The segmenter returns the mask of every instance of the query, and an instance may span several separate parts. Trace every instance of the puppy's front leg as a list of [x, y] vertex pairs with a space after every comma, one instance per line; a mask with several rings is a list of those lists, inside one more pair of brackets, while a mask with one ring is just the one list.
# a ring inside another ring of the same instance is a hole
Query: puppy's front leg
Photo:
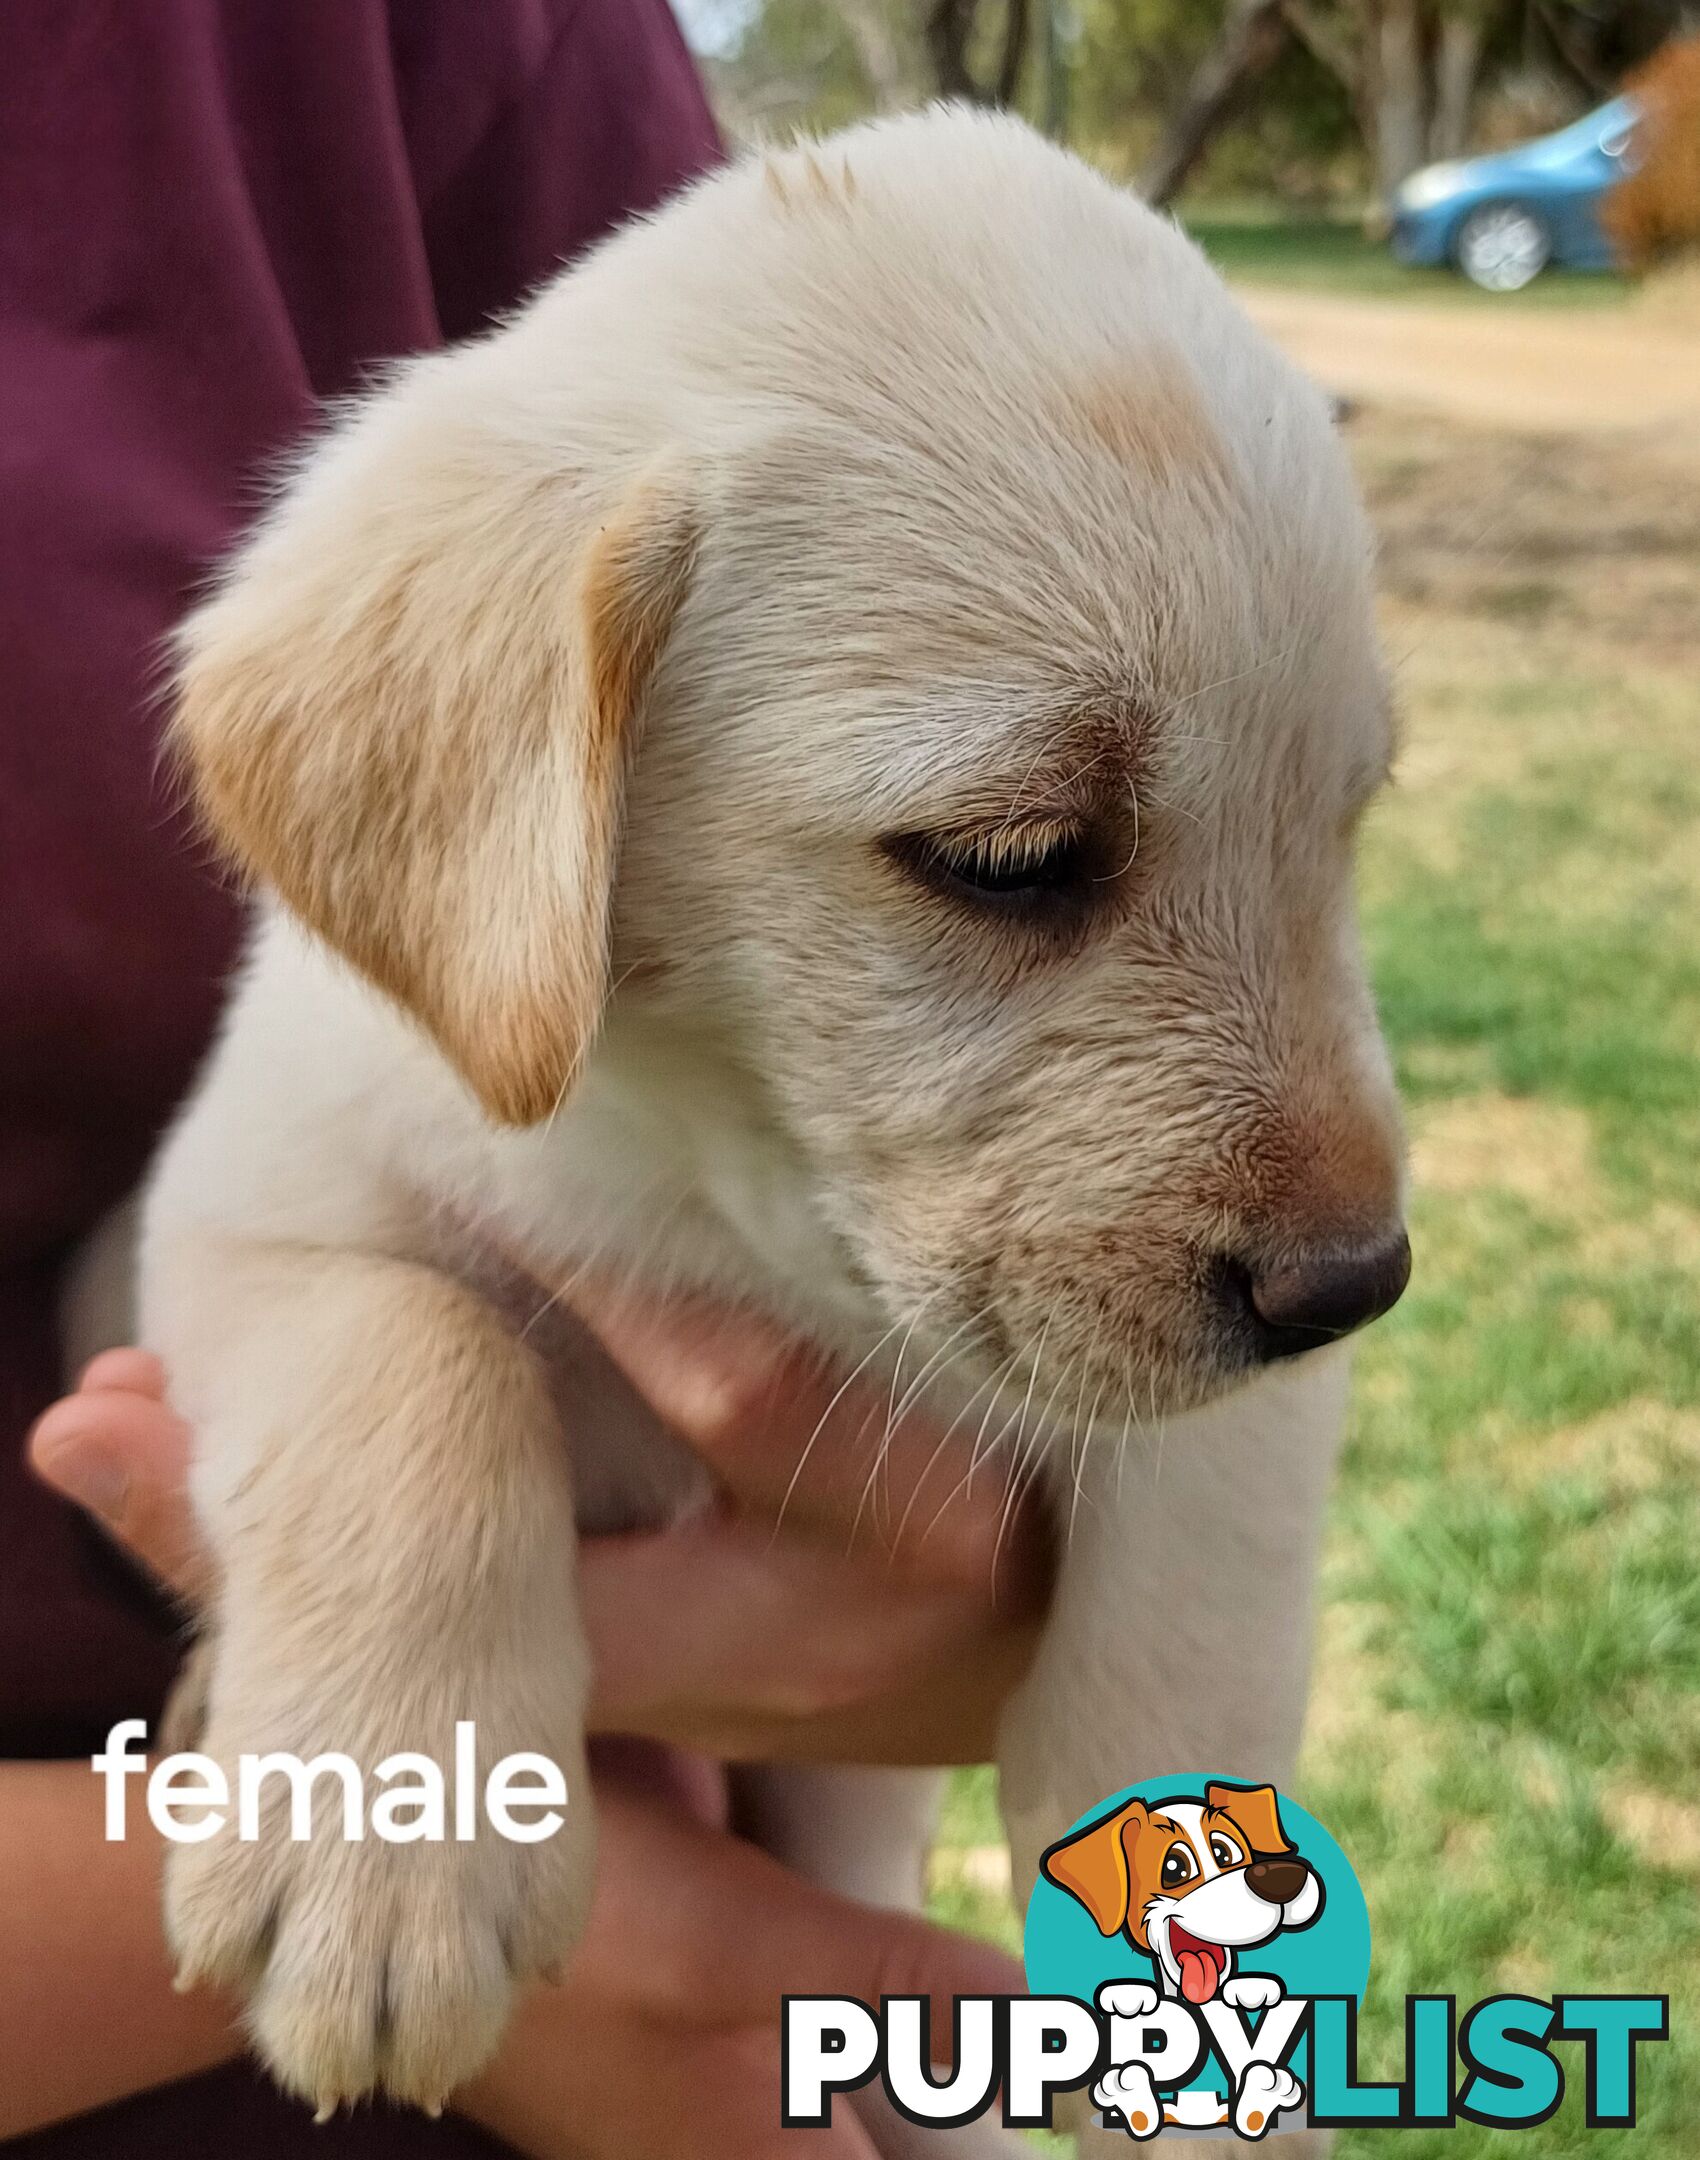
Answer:
[[201, 1742], [237, 1790], [239, 1758], [283, 1751], [309, 1764], [328, 1752], [353, 1758], [369, 1811], [386, 1787], [373, 1773], [392, 1754], [415, 1758], [387, 1782], [411, 1789], [454, 1766], [456, 1721], [473, 1720], [481, 1776], [511, 1752], [542, 1753], [563, 1768], [569, 1795], [563, 1828], [539, 1842], [510, 1842], [480, 1812], [472, 1839], [399, 1796], [388, 1823], [411, 1841], [391, 1842], [345, 1809], [346, 1782], [330, 1767], [313, 1779], [311, 1836], [291, 1835], [289, 1779], [275, 1769], [263, 1784], [257, 1839], [243, 1839], [234, 1818], [206, 1841], [176, 1846], [167, 1870], [167, 1923], [185, 1977], [248, 1989], [255, 2044], [284, 2085], [324, 2107], [382, 2086], [399, 2097], [433, 2106], [486, 2059], [501, 2033], [515, 1985], [572, 1946], [589, 1899], [594, 1833], [581, 1747], [587, 1663], [575, 1602], [573, 1510], [564, 1450], [540, 1370], [495, 1314], [459, 1285], [420, 1265], [346, 1250], [255, 1244], [198, 1232], [149, 1255], [147, 1337], [165, 1356], [177, 1399], [198, 1433], [194, 1496], [221, 1570]]
[[1315, 1568], [1325, 1501], [1343, 1423], [1348, 1355], [1322, 1352], [1268, 1372], [1252, 1388], [1169, 1422], [1160, 1446], [1146, 1440], [1119, 1467], [1103, 1448], [1087, 1457], [1078, 1506], [1064, 1462], [1059, 1510], [1073, 1520], [1051, 1615], [1033, 1670], [1006, 1712], [1000, 1735], [1002, 1798], [1020, 1896], [1026, 1898], [1043, 1848], [1116, 1790], [1145, 1777], [1184, 1772], [1285, 1785], [1296, 1755], [1307, 1692]]

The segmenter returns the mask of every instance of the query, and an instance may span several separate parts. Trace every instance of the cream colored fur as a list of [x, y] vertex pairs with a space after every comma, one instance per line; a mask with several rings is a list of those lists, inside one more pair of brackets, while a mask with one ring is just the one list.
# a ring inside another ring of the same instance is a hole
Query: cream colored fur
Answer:
[[[486, 1752], [542, 1747], [568, 1765], [569, 1829], [547, 1846], [207, 1842], [172, 1857], [169, 1928], [188, 1972], [249, 1988], [257, 2044], [285, 2084], [323, 2103], [375, 2087], [434, 2103], [489, 2052], [517, 1984], [572, 1946], [594, 1867], [567, 1455], [594, 1520], [692, 1504], [689, 1466], [547, 1388], [529, 1340], [490, 1301], [497, 1254], [560, 1283], [591, 1258], [751, 1302], [877, 1370], [920, 1373], [966, 1430], [1038, 1458], [1072, 1536], [1040, 1662], [1006, 1719], [1003, 1790], [1021, 1878], [1070, 1819], [1134, 1776], [1176, 1768], [1278, 1782], [1289, 1769], [1303, 1704], [1312, 1557], [1343, 1401], [1338, 1355], [1257, 1374], [1211, 1298], [1210, 1255], [1289, 1250], [1391, 1224], [1400, 1199], [1396, 1116], [1351, 927], [1350, 832], [1390, 753], [1362, 522], [1323, 400], [1264, 343], [1180, 233], [1012, 121], [944, 111], [738, 166], [606, 245], [490, 338], [404, 367], [320, 443], [184, 639], [181, 747], [214, 830], [271, 894], [215, 1056], [159, 1162], [146, 1200], [142, 1324], [199, 1436], [193, 1491], [224, 1576], [206, 1668], [209, 1750], [445, 1749], [454, 1719], [475, 1717]], [[911, 834], [1019, 836], [1064, 820], [1102, 843], [1088, 906], [1066, 931], [1033, 933], [921, 886], [882, 842]], [[827, 1881], [912, 1899], [922, 1818], [889, 1787], [863, 1840], [820, 1783], [763, 1782], [773, 1840]], [[877, 2133], [893, 2155], [921, 2135], [886, 2118]]]

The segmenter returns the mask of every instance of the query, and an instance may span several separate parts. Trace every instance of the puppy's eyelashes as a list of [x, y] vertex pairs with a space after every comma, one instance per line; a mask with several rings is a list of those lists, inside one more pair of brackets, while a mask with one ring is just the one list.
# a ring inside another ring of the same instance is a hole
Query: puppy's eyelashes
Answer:
[[996, 917], [1039, 924], [1075, 916], [1089, 901], [1096, 856], [1088, 835], [1075, 823], [1045, 823], [952, 833], [911, 832], [887, 836], [879, 844], [884, 855], [918, 885], [960, 906]]

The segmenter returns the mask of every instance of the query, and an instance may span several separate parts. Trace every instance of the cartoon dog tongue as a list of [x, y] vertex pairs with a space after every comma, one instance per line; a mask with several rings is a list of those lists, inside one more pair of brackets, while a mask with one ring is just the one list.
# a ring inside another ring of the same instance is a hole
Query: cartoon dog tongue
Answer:
[[1198, 1951], [1184, 1951], [1179, 1956], [1181, 1988], [1186, 2000], [1195, 2005], [1202, 2005], [1210, 2000], [1216, 1990], [1216, 1968], [1214, 1962]]
[[1171, 1935], [1171, 1948], [1178, 1964], [1181, 1992], [1189, 2003], [1198, 2006], [1209, 2002], [1216, 1992], [1224, 1960], [1221, 1952], [1214, 1946], [1203, 1945], [1178, 1926]]

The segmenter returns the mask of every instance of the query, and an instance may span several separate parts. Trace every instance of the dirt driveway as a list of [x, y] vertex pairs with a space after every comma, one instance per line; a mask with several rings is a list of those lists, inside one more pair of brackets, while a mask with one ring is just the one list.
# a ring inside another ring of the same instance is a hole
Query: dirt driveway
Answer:
[[1348, 398], [1436, 411], [1467, 423], [1528, 433], [1635, 436], [1641, 447], [1700, 466], [1700, 338], [1692, 328], [1643, 318], [1635, 301], [1599, 310], [1490, 310], [1355, 299], [1242, 285], [1239, 293], [1261, 326], [1328, 388]]

